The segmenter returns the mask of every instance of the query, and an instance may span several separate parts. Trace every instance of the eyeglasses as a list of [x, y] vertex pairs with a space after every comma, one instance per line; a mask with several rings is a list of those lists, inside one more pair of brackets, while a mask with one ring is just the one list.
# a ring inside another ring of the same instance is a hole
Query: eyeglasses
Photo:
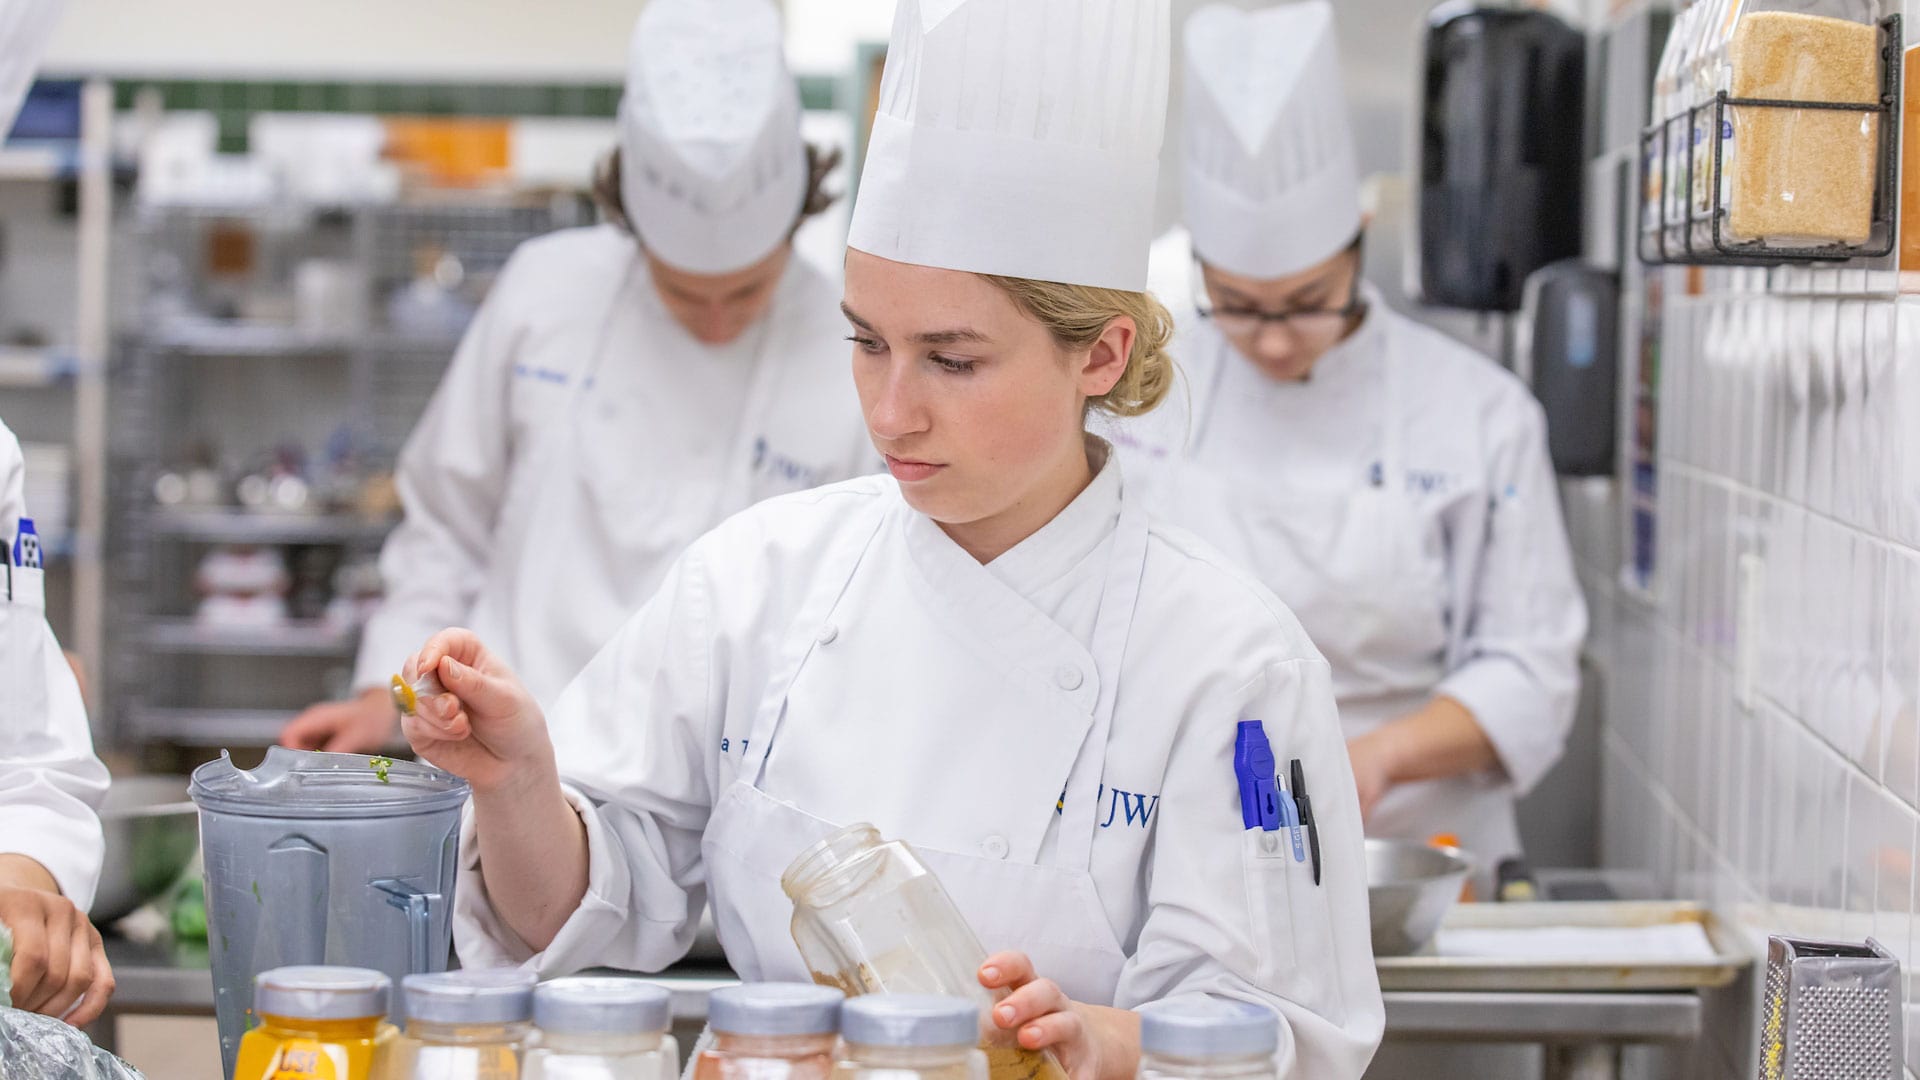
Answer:
[[1352, 320], [1366, 312], [1367, 305], [1361, 294], [1363, 276], [1360, 240], [1356, 239], [1349, 251], [1354, 253], [1352, 284], [1347, 301], [1341, 307], [1303, 309], [1281, 312], [1269, 312], [1254, 308], [1218, 307], [1213, 305], [1205, 287], [1203, 263], [1195, 255], [1194, 302], [1198, 316], [1213, 321], [1227, 337], [1241, 339], [1254, 338], [1269, 324], [1275, 324], [1303, 338], [1320, 338], [1334, 335], [1345, 329]]

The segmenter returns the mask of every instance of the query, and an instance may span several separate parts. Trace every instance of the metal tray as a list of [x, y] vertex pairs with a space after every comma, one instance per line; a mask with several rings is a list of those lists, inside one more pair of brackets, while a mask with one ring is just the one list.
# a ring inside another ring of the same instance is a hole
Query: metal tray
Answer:
[[1442, 929], [1516, 929], [1550, 927], [1642, 927], [1685, 922], [1701, 923], [1717, 955], [1712, 960], [1599, 963], [1543, 957], [1537, 960], [1420, 955], [1375, 959], [1382, 991], [1679, 991], [1726, 986], [1756, 961], [1735, 932], [1704, 907], [1688, 902], [1540, 902], [1460, 904], [1442, 922]]

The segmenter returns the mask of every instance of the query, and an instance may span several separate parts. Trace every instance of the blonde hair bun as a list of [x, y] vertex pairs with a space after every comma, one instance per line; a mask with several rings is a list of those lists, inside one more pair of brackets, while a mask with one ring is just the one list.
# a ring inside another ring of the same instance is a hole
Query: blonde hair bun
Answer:
[[1096, 342], [1115, 318], [1126, 317], [1133, 321], [1136, 332], [1126, 367], [1118, 383], [1105, 394], [1089, 400], [1088, 406], [1117, 417], [1134, 417], [1149, 412], [1162, 402], [1173, 385], [1175, 367], [1168, 348], [1174, 333], [1174, 320], [1164, 304], [1150, 293], [983, 274], [986, 279], [1006, 291], [1023, 310], [1043, 324], [1062, 347], [1083, 350]]

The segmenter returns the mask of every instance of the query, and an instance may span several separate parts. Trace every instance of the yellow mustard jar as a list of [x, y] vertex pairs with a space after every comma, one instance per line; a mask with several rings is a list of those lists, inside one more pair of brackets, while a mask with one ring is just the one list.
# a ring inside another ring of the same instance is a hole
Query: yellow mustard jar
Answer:
[[244, 1035], [239, 1046], [234, 1080], [377, 1080], [384, 1068], [384, 1056], [396, 1031], [386, 1020], [391, 981], [384, 973], [360, 968], [307, 966], [278, 968], [260, 974], [255, 981], [253, 1013], [259, 1024]]

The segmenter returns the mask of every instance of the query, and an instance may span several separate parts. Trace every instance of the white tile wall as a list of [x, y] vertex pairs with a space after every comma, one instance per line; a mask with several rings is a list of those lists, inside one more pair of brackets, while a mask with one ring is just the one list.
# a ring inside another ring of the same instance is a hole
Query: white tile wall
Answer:
[[[1609, 613], [1597, 626], [1608, 674], [1602, 854], [1609, 866], [1649, 870], [1672, 893], [1751, 913], [1749, 930], [1875, 937], [1905, 962], [1920, 957], [1920, 297], [1897, 297], [1890, 272], [1789, 269], [1766, 272], [1710, 270], [1698, 295], [1687, 295], [1685, 271], [1666, 271], [1660, 414], [1657, 568], [1650, 595], [1615, 585], [1617, 575], [1594, 575]], [[1705, 1074], [1751, 1075], [1750, 1049], [1721, 1032], [1699, 1062]], [[1758, 558], [1762, 574], [1749, 612], [1742, 600], [1737, 566], [1746, 553]], [[1751, 709], [1737, 698], [1742, 653], [1755, 658]], [[1920, 1008], [1909, 1014], [1909, 1064], [1920, 1064]]]

